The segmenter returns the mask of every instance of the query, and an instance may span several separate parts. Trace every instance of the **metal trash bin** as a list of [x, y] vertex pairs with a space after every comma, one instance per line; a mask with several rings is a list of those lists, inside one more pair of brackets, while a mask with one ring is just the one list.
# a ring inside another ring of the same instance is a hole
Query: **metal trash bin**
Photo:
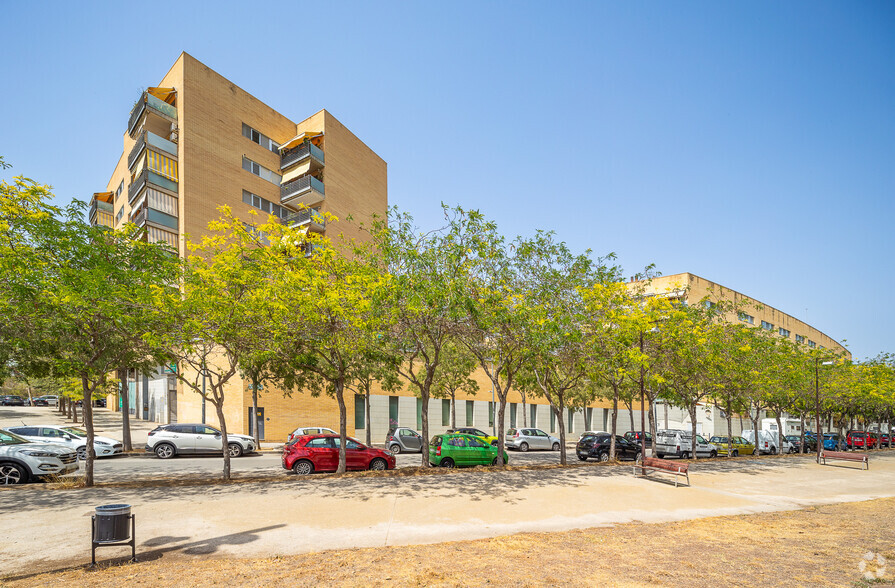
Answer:
[[135, 545], [135, 517], [131, 512], [131, 505], [125, 504], [113, 504], [96, 507], [95, 513], [92, 517], [92, 536], [91, 540], [92, 550], [92, 566], [96, 565], [95, 551], [97, 547], [129, 545], [132, 550], [131, 562], [136, 562]]
[[126, 541], [130, 539], [130, 522], [131, 506], [127, 504], [114, 504], [96, 507], [95, 512], [95, 524], [96, 528], [95, 541], [98, 543], [109, 543]]

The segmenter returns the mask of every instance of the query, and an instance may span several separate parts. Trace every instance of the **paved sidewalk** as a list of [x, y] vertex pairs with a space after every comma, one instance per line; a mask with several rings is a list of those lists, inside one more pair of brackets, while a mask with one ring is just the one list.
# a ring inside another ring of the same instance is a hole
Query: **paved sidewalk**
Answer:
[[[188, 487], [106, 488], [59, 491], [36, 485], [1, 489], [0, 575], [19, 575], [89, 562], [90, 515], [97, 504], [130, 503], [136, 516], [138, 555], [144, 559], [166, 557], [262, 557], [343, 548], [442, 542], [526, 532], [567, 530], [634, 521], [661, 522], [713, 516], [797, 509], [805, 506], [895, 496], [895, 452], [872, 456], [870, 471], [861, 471], [853, 464], [818, 466], [811, 458], [796, 456], [773, 458], [705, 461], [692, 465], [692, 487], [675, 487], [671, 484], [633, 477], [631, 465], [514, 471], [452, 471], [442, 474], [419, 476], [308, 477], [276, 482]], [[127, 548], [102, 548], [97, 555], [103, 559], [124, 555]], [[44, 537], [52, 535], [51, 550]]]

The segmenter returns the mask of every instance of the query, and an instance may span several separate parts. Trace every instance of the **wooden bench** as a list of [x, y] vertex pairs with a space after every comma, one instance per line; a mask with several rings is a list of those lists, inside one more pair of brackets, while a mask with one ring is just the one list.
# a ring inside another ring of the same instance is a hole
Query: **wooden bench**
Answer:
[[686, 477], [687, 486], [690, 487], [688, 472], [690, 464], [651, 457], [643, 459], [641, 463], [634, 466], [634, 475], [637, 476], [637, 470], [640, 469], [640, 475], [646, 476], [648, 471], [653, 471], [675, 475], [675, 487], [678, 487], [678, 477], [682, 476]]
[[823, 450], [820, 454], [822, 465], [826, 465], [826, 459], [842, 460], [847, 461], [862, 462], [862, 470], [866, 468], [869, 471], [869, 458], [866, 454], [842, 452], [830, 451]]

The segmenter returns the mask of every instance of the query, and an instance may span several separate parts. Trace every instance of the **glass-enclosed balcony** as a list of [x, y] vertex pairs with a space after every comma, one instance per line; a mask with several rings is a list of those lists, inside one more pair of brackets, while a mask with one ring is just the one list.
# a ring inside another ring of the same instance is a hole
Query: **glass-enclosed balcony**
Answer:
[[148, 169], [144, 169], [134, 180], [128, 188], [128, 200], [132, 203], [145, 187], [152, 185], [177, 195], [178, 191], [178, 186], [176, 182]]
[[166, 214], [149, 207], [143, 207], [131, 215], [132, 222], [139, 227], [145, 226], [147, 222], [178, 231], [178, 221], [177, 217]]
[[114, 207], [113, 202], [114, 196], [114, 192], [105, 192], [103, 193], [96, 193], [91, 200], [88, 214], [90, 224], [95, 226], [98, 225], [110, 227], [114, 227]]
[[323, 182], [315, 177], [310, 175], [303, 175], [281, 186], [281, 194], [280, 199], [282, 204], [295, 207], [301, 205], [308, 207], [321, 203], [325, 198], [325, 191]]
[[281, 162], [280, 169], [285, 170], [291, 166], [310, 160], [312, 169], [317, 169], [324, 166], [324, 151], [312, 143], [306, 141], [300, 145], [283, 153], [281, 157]]
[[138, 137], [136, 142], [128, 157], [128, 168], [132, 170], [139, 157], [148, 146], [169, 155], [176, 159], [178, 155], [177, 144], [161, 137], [149, 131], [143, 131]]
[[177, 119], [177, 109], [173, 104], [176, 94], [173, 89], [159, 88], [150, 88], [145, 92], [143, 92], [131, 111], [128, 123], [128, 134], [134, 137], [134, 132], [138, 127], [138, 123], [144, 114], [157, 116], [166, 121], [172, 123], [176, 123]]
[[325, 231], [326, 222], [324, 216], [316, 210], [312, 209], [304, 209], [290, 214], [281, 220], [286, 224], [293, 227], [307, 226], [309, 230], [321, 233]]

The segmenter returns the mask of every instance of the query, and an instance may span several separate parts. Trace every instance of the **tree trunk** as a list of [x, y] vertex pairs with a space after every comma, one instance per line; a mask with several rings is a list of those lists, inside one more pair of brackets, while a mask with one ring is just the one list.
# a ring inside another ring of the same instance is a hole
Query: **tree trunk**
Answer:
[[[421, 431], [423, 439], [421, 445], [421, 467], [426, 468], [430, 467], [428, 446], [429, 438], [428, 406], [429, 404], [429, 389], [420, 389], [421, 411]], [[423, 388], [427, 388], [424, 384]]]
[[128, 370], [124, 369], [119, 372], [123, 375], [119, 379], [121, 382], [121, 402], [122, 424], [122, 444], [124, 452], [129, 452], [133, 450], [131, 432], [129, 422], [129, 409], [130, 411], [129, 400]]
[[73, 399], [68, 400], [70, 407], [70, 412], [69, 416], [72, 422], [76, 423], [78, 419], [78, 413], [77, 408]]
[[95, 454], [94, 441], [95, 437], [92, 413], [92, 395], [93, 389], [90, 387], [86, 373], [82, 373], [81, 377], [83, 397], [83, 411], [85, 424], [87, 432], [85, 468], [85, 485], [91, 488], [94, 484], [94, 466]]
[[215, 407], [222, 435], [222, 444], [223, 466], [222, 478], [225, 480], [231, 480], [231, 464], [229, 450], [229, 443], [223, 408], [224, 393], [220, 391], [212, 384], [212, 392], [214, 397], [212, 402]]
[[340, 436], [339, 459], [336, 473], [342, 473], [346, 472], [347, 466], [346, 454], [347, 434], [347, 411], [344, 398], [344, 377], [339, 377], [333, 384], [336, 397], [339, 408], [339, 432]]
[[[657, 430], [656, 417], [654, 409], [654, 400], [652, 396], [648, 396], [649, 410], [649, 419], [650, 437], [652, 441], [650, 449], [650, 456], [655, 456], [655, 447], [657, 435]], [[646, 457], [645, 453], [642, 458]]]
[[372, 447], [372, 429], [370, 405], [370, 389], [371, 385], [368, 380], [365, 384], [365, 417], [366, 431], [365, 440], [368, 447]]
[[[504, 468], [503, 455], [505, 445], [505, 411], [507, 398], [506, 393], [502, 392], [499, 395], [499, 404], [497, 416], [498, 435], [498, 467]], [[495, 390], [499, 389], [496, 383], [492, 381], [492, 385], [495, 386]]]
[[451, 392], [451, 428], [455, 430], [457, 426], [456, 423], [456, 403], [455, 392], [453, 389]]
[[616, 443], [617, 427], [618, 405], [619, 397], [618, 384], [613, 381], [613, 403], [611, 415], [610, 446], [610, 459], [615, 460], [616, 458]]
[[698, 460], [697, 451], [697, 424], [696, 420], [697, 406], [697, 402], [693, 402], [688, 406], [688, 410], [691, 420], [691, 453], [690, 458], [694, 460]]
[[567, 465], [567, 457], [565, 439], [565, 424], [562, 418], [562, 414], [564, 402], [563, 397], [558, 395], [559, 403], [557, 408], [559, 429], [560, 445], [560, 461], [562, 465]]
[[256, 374], [252, 374], [252, 429], [254, 441], [256, 449], [260, 451], [260, 435], [258, 423], [258, 383]]
[[760, 436], [759, 425], [760, 407], [756, 406], [755, 411], [755, 415], [753, 418], [750, 410], [750, 420], [752, 420], [753, 432], [755, 448], [756, 448], [757, 455], [761, 455], [761, 441]]
[[775, 419], [778, 426], [778, 450], [782, 453], [784, 445], [784, 432], [782, 428], [782, 422], [780, 416], [780, 411], [775, 409]]
[[731, 399], [729, 394], [726, 399], [727, 400], [726, 407], [726, 414], [728, 438], [728, 449], [727, 456], [728, 458], [732, 457], [732, 428]]
[[636, 431], [638, 428], [635, 423], [634, 417], [633, 404], [633, 399], [630, 403], [626, 402], [627, 407], [629, 412], [629, 417], [632, 431]]
[[800, 453], [806, 453], [807, 448], [805, 441], [805, 427], [804, 414], [800, 412]]

